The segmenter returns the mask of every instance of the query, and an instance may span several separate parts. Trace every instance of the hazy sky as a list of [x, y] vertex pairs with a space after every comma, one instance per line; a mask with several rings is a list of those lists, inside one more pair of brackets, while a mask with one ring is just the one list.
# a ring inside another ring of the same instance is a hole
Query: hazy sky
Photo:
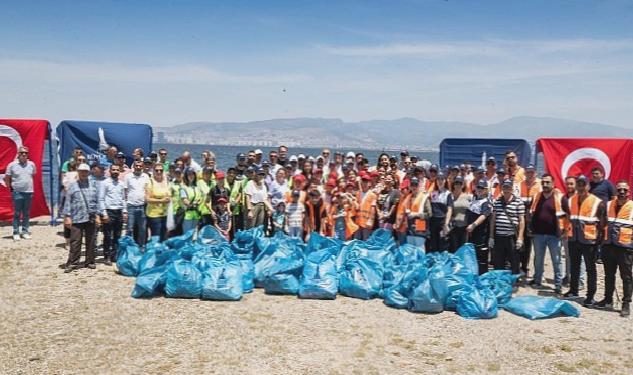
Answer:
[[217, 121], [242, 121], [286, 117], [337, 117], [348, 121], [413, 117], [425, 120], [455, 120], [490, 124], [517, 115], [551, 116], [633, 127], [633, 1], [471, 1], [233, 1], [4, 1], [0, 2], [0, 117], [42, 117], [56, 123], [63, 119], [144, 122], [160, 126], [200, 120]]

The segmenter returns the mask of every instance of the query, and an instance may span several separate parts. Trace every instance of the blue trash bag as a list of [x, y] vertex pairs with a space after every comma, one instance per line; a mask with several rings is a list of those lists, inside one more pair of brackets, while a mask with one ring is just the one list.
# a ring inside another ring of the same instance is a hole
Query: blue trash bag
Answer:
[[242, 269], [238, 261], [234, 260], [215, 267], [211, 267], [203, 272], [202, 289], [202, 299], [213, 300], [236, 301], [242, 298], [243, 291], [242, 282]]
[[498, 306], [496, 297], [492, 291], [485, 287], [480, 288], [469, 286], [461, 291], [456, 307], [457, 313], [461, 316], [468, 319], [491, 319], [497, 317], [498, 313]]
[[140, 247], [136, 244], [132, 238], [128, 236], [124, 236], [119, 239], [117, 257], [117, 266], [119, 273], [125, 276], [137, 276], [139, 272], [139, 263], [143, 255], [140, 250]]
[[322, 236], [317, 232], [312, 232], [306, 246], [306, 254], [321, 250], [326, 249], [335, 256], [338, 255], [343, 244], [341, 240], [329, 237]]
[[393, 237], [392, 231], [380, 228], [374, 231], [373, 231], [369, 238], [366, 240], [367, 244], [381, 248], [391, 253], [394, 253], [397, 245]]
[[168, 239], [163, 243], [167, 246], [172, 249], [179, 249], [187, 243], [192, 241], [193, 236], [195, 231], [196, 230], [192, 229], [182, 235], [174, 237]]
[[255, 239], [264, 237], [264, 226], [260, 226], [245, 230], [240, 230], [236, 233], [234, 238], [231, 244], [232, 249], [234, 253], [239, 254], [248, 253], [253, 254], [255, 247]]
[[202, 274], [191, 262], [184, 260], [179, 260], [172, 262], [168, 268], [165, 289], [165, 293], [167, 297], [180, 298], [200, 298], [202, 287]]
[[225, 244], [228, 245], [229, 243], [225, 236], [215, 227], [210, 225], [205, 225], [199, 232], [196, 241], [201, 244], [208, 246], [220, 246]]
[[242, 283], [243, 293], [249, 293], [253, 291], [254, 287], [254, 281], [255, 273], [254, 264], [251, 258], [251, 254], [236, 254], [237, 257], [242, 270]]
[[339, 289], [340, 293], [350, 297], [365, 299], [370, 299], [380, 296], [384, 271], [382, 265], [369, 259], [361, 259], [348, 261], [343, 272], [339, 273]]
[[161, 265], [151, 268], [145, 270], [139, 274], [135, 281], [135, 286], [132, 292], [131, 296], [135, 298], [150, 298], [161, 294], [163, 290], [166, 281], [168, 265]]
[[428, 269], [423, 264], [412, 264], [405, 266], [399, 266], [407, 268], [401, 274], [397, 283], [387, 289], [383, 289], [383, 298], [386, 305], [394, 308], [405, 309], [409, 307], [409, 298], [415, 288], [423, 281], [427, 278]]
[[262, 282], [267, 278], [276, 274], [283, 273], [295, 273], [300, 276], [304, 261], [303, 252], [296, 241], [287, 240], [290, 238], [285, 238], [274, 236], [274, 241], [270, 243], [266, 249], [258, 255], [254, 262], [255, 282]]
[[580, 317], [580, 310], [571, 303], [571, 302], [549, 297], [543, 297], [528, 295], [515, 297], [513, 298], [502, 307], [506, 310], [514, 314], [525, 317], [531, 320], [550, 318], [562, 316]]
[[438, 313], [444, 311], [445, 307], [445, 301], [449, 295], [449, 291], [448, 287], [445, 283], [445, 272], [440, 263], [438, 266], [431, 268], [428, 272], [427, 278], [422, 281], [412, 292], [410, 298], [409, 309], [415, 312]]
[[455, 252], [454, 257], [458, 258], [465, 267], [474, 275], [478, 275], [478, 265], [475, 248], [472, 243], [467, 243], [463, 245]]
[[302, 275], [300, 280], [299, 295], [300, 298], [314, 299], [335, 299], [338, 291], [338, 276], [334, 256], [327, 248], [310, 253], [307, 257], [304, 264]]
[[479, 277], [479, 283], [483, 286], [491, 290], [495, 295], [499, 305], [503, 305], [509, 301], [512, 297], [513, 286], [518, 279], [519, 275], [514, 275], [508, 270], [491, 270]]
[[405, 244], [400, 246], [395, 250], [393, 258], [393, 263], [396, 265], [404, 265], [423, 262], [425, 256], [424, 249], [421, 247], [410, 244]]
[[337, 269], [341, 272], [347, 262], [351, 259], [368, 259], [381, 265], [381, 267], [388, 267], [392, 265], [393, 261], [393, 255], [389, 249], [376, 242], [372, 243], [358, 240], [352, 240], [345, 243], [342, 247], [336, 260], [337, 264]]
[[195, 253], [194, 253], [191, 259], [191, 263], [201, 272], [204, 272], [210, 268], [217, 267], [222, 265], [228, 261], [222, 254], [219, 255], [211, 251], [200, 251]]
[[267, 277], [263, 281], [263, 286], [266, 294], [283, 294], [296, 295], [299, 290], [299, 278], [298, 274], [292, 273], [280, 273]]
[[191, 261], [193, 258], [194, 254], [205, 251], [205, 246], [195, 242], [187, 242], [189, 243], [185, 243], [182, 247], [177, 250], [178, 252], [179, 257], [185, 260]]
[[140, 259], [138, 267], [139, 275], [144, 271], [164, 264], [168, 261], [177, 259], [178, 252], [171, 249], [164, 244], [157, 241], [151, 241], [145, 246], [145, 251]]

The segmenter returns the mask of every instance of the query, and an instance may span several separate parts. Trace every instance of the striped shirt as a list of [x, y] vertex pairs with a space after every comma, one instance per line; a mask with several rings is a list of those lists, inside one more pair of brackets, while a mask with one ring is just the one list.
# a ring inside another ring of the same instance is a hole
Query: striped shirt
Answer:
[[506, 202], [502, 196], [494, 201], [495, 225], [495, 235], [506, 236], [517, 235], [520, 218], [525, 216], [525, 205], [520, 199], [513, 195], [510, 201]]

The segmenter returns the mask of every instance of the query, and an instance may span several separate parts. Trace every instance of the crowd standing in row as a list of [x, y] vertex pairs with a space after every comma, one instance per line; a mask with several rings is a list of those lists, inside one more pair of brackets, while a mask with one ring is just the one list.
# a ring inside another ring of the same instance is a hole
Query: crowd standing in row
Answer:
[[[469, 164], [442, 168], [403, 152], [398, 157], [382, 153], [374, 166], [360, 153], [333, 153], [325, 148], [319, 156], [289, 155], [287, 147], [281, 146], [264, 157], [261, 149], [238, 154], [235, 165], [223, 171], [219, 169], [213, 151], [204, 151], [199, 165], [187, 150], [170, 162], [164, 148], [145, 157], [142, 149], [134, 149], [131, 166], [126, 165], [126, 155], [110, 146], [106, 162], [88, 165], [81, 149], [75, 149], [72, 158], [62, 166], [62, 178], [65, 198], [62, 211], [69, 250], [68, 260], [63, 266], [67, 272], [77, 269], [83, 240], [86, 248], [85, 267], [95, 268], [96, 231], [103, 231], [104, 263], [109, 265], [116, 260], [117, 244], [124, 225], [128, 234], [142, 247], [150, 236], [163, 240], [206, 225], [213, 225], [230, 240], [237, 230], [263, 226], [269, 236], [279, 231], [307, 240], [313, 232], [343, 240], [367, 239], [376, 228], [391, 230], [396, 241], [425, 247], [426, 252], [455, 251], [467, 241], [475, 245], [480, 274], [487, 272], [490, 264], [496, 269], [509, 269], [526, 283], [529, 274], [530, 250], [534, 248], [534, 272], [529, 285], [540, 288], [543, 278], [545, 252], [549, 249], [554, 271], [555, 294], [562, 294], [562, 286], [570, 285], [565, 297], [577, 297], [587, 271], [585, 307], [612, 308], [616, 272], [619, 268], [624, 288], [622, 315], [629, 316], [632, 288], [633, 238], [633, 203], [630, 199], [628, 182], [620, 180], [615, 188], [604, 176], [600, 168], [593, 168], [591, 179], [581, 175], [566, 177], [564, 193], [555, 188], [556, 181], [547, 173], [538, 178], [534, 166], [519, 167], [515, 152], [509, 150], [500, 164], [491, 156], [484, 166], [474, 168]], [[599, 303], [594, 300], [597, 290], [596, 265], [599, 252], [605, 269], [605, 297]], [[9, 185], [13, 175], [15, 188], [23, 189], [19, 172], [10, 172], [7, 178]], [[24, 210], [16, 210], [14, 234], [18, 233], [19, 215], [25, 215]], [[21, 231], [28, 234], [28, 211]], [[25, 168], [21, 155], [16, 163]], [[561, 249], [567, 263], [563, 269]], [[17, 208], [21, 197], [14, 195]]]

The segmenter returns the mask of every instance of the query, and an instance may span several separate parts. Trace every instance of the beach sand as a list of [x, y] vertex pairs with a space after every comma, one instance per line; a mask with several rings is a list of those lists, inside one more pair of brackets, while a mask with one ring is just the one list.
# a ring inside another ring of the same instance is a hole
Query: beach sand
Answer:
[[[358, 374], [471, 373], [527, 374], [592, 373], [633, 374], [633, 320], [620, 318], [618, 313], [584, 309], [580, 318], [558, 318], [533, 322], [503, 311], [493, 320], [465, 320], [451, 311], [434, 315], [418, 314], [389, 308], [379, 299], [366, 301], [339, 296], [333, 301], [303, 300], [290, 296], [269, 296], [258, 290], [237, 302], [221, 302], [160, 298], [141, 300], [130, 298], [135, 279], [116, 275], [114, 268], [98, 264], [97, 270], [83, 269], [66, 275], [57, 266], [66, 261], [63, 239], [58, 233], [63, 227], [33, 226], [33, 239], [14, 243], [8, 236], [10, 229], [3, 226], [0, 241], [0, 374], [120, 374], [199, 373]], [[522, 287], [519, 294], [537, 294], [537, 290]], [[599, 280], [602, 285], [602, 268], [599, 264]], [[553, 277], [549, 265], [545, 277]], [[603, 286], [599, 286], [598, 298], [602, 297]]]

